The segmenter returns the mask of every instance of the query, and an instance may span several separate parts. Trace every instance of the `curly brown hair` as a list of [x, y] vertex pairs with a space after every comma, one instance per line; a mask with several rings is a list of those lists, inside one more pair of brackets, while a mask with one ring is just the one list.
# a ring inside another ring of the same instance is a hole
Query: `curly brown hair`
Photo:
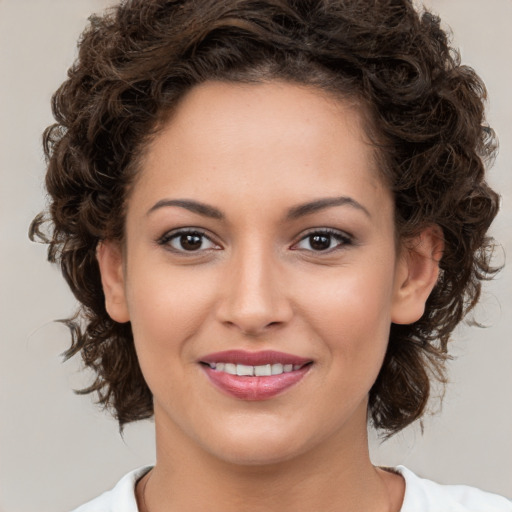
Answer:
[[255, 82], [282, 80], [314, 87], [357, 100], [368, 117], [367, 132], [377, 148], [384, 178], [395, 195], [397, 239], [403, 242], [427, 226], [436, 225], [443, 230], [445, 246], [439, 279], [429, 298], [423, 318], [411, 325], [392, 325], [385, 362], [369, 395], [369, 413], [374, 426], [391, 436], [424, 414], [433, 378], [445, 383], [445, 364], [450, 333], [479, 299], [482, 280], [490, 278], [495, 271], [490, 265], [493, 241], [485, 235], [498, 209], [498, 195], [485, 184], [484, 164], [495, 152], [494, 132], [484, 125], [485, 86], [472, 69], [461, 65], [437, 17], [426, 11], [418, 13], [409, 0], [129, 0], [99, 16], [92, 16], [79, 42], [79, 54], [65, 81], [52, 98], [55, 121], [44, 133], [44, 148], [48, 164], [46, 184], [50, 199], [48, 212], [38, 215], [31, 225], [31, 236], [49, 244], [48, 259], [59, 264], [68, 283], [81, 305], [77, 315], [66, 321], [72, 332], [72, 344], [65, 354], [68, 358], [80, 353], [85, 364], [95, 372], [95, 381], [83, 393], [97, 392], [101, 405], [111, 408], [120, 425], [153, 415], [152, 395], [145, 382], [136, 357], [130, 324], [118, 324], [107, 315], [95, 251], [99, 240], [123, 238], [125, 201], [148, 142], [189, 89], [208, 80]]

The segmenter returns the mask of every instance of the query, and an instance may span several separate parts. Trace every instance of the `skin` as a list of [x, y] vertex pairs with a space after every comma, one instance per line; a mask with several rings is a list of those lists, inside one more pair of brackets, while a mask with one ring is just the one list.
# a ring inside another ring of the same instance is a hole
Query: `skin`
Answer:
[[[112, 240], [100, 244], [98, 256], [109, 314], [118, 322], [130, 321], [141, 368], [154, 397], [157, 450], [156, 466], [137, 488], [140, 507], [143, 486], [147, 508], [152, 512], [181, 510], [264, 511], [399, 511], [405, 490], [401, 476], [375, 468], [369, 460], [367, 434], [367, 399], [385, 356], [391, 322], [406, 323], [417, 321], [437, 277], [437, 255], [442, 248], [434, 229], [426, 229], [411, 246], [397, 251], [393, 220], [393, 198], [377, 172], [373, 148], [367, 143], [357, 107], [313, 89], [280, 82], [251, 85], [210, 82], [192, 89], [148, 148], [127, 205], [126, 238], [122, 246]], [[241, 400], [220, 392], [207, 378], [199, 361], [209, 353], [232, 349], [249, 351], [276, 350], [307, 358], [313, 362], [304, 379], [276, 397], [260, 401]], [[194, 249], [185, 251], [176, 230], [193, 227], [205, 234]], [[220, 219], [168, 202], [178, 200], [197, 201], [219, 211]], [[346, 200], [295, 215], [299, 204], [342, 197]], [[326, 251], [312, 245], [312, 232], [326, 237]]]

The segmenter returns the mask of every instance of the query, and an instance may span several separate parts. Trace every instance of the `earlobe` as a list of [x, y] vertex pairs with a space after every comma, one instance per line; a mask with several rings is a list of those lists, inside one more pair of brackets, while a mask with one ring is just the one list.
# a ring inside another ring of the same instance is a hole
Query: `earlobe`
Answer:
[[96, 255], [100, 270], [103, 289], [105, 297], [105, 307], [110, 317], [115, 321], [121, 323], [130, 321], [126, 299], [124, 277], [123, 266], [122, 249], [119, 243], [111, 240], [106, 240], [99, 243], [96, 251]]
[[438, 279], [439, 271], [439, 265], [444, 249], [444, 238], [440, 226], [428, 226], [420, 234], [403, 247], [402, 252], [396, 273], [395, 291], [391, 317], [392, 322], [398, 324], [411, 324], [420, 319], [425, 310], [425, 304]]

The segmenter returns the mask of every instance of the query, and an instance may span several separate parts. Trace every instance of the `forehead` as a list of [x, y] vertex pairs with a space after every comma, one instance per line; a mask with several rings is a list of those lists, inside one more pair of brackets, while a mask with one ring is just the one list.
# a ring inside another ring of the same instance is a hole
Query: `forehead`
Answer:
[[274, 82], [255, 84], [241, 84], [222, 82], [208, 82], [192, 89], [185, 97], [149, 145], [143, 159], [137, 188], [146, 190], [146, 196], [153, 193], [196, 196], [206, 201], [215, 198], [218, 202], [234, 194], [239, 197], [245, 195], [248, 201], [258, 198], [283, 202], [288, 196], [295, 201], [307, 201], [313, 196], [345, 195], [349, 192], [354, 195], [375, 194], [366, 200], [374, 201], [387, 190], [376, 165], [375, 151], [366, 136], [363, 116], [356, 101], [341, 99], [313, 88], [282, 82]]

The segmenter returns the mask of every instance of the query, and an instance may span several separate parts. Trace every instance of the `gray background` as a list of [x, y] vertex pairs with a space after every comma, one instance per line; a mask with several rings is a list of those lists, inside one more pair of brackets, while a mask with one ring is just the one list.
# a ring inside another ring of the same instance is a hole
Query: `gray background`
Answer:
[[[111, 487], [125, 472], [154, 460], [152, 422], [130, 425], [121, 440], [114, 421], [93, 406], [89, 397], [76, 397], [71, 390], [88, 382], [75, 360], [61, 365], [59, 354], [68, 347], [68, 329], [52, 321], [72, 314], [75, 304], [57, 270], [45, 262], [45, 248], [27, 241], [26, 231], [31, 219], [44, 205], [43, 184], [44, 165], [39, 134], [51, 121], [50, 96], [62, 81], [75, 53], [75, 42], [90, 13], [100, 10], [110, 2], [103, 0], [0, 0], [0, 342], [0, 510], [11, 512], [64, 512]], [[451, 380], [441, 412], [426, 419], [423, 436], [418, 425], [380, 446], [376, 440], [372, 441], [374, 462], [389, 465], [403, 463], [422, 475], [446, 483], [467, 483], [512, 497], [512, 266], [508, 266], [486, 289], [476, 317], [491, 326], [485, 329], [461, 327], [451, 348], [457, 358], [451, 365]], [[476, 68], [488, 86], [490, 98], [488, 118], [500, 137], [501, 151], [489, 179], [502, 195], [502, 210], [492, 230], [506, 254], [512, 254], [512, 35], [512, 0], [430, 0], [425, 3], [439, 13], [446, 24], [452, 28], [464, 62]]]

